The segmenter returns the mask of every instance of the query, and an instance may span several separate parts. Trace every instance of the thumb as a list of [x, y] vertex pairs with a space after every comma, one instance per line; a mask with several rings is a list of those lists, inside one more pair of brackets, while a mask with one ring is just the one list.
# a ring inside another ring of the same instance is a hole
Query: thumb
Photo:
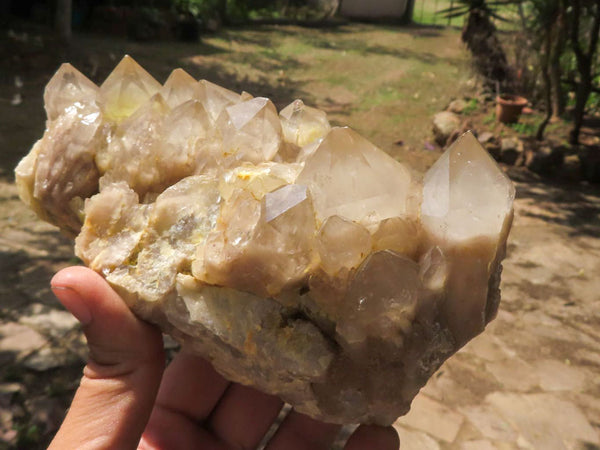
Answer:
[[64, 422], [51, 444], [49, 449], [135, 449], [152, 410], [164, 367], [164, 358], [161, 334], [156, 328], [138, 319], [101, 276], [89, 269], [82, 267], [73, 267], [60, 271], [51, 281], [52, 289], [63, 305], [81, 322], [90, 349], [90, 359], [84, 370], [81, 382]]

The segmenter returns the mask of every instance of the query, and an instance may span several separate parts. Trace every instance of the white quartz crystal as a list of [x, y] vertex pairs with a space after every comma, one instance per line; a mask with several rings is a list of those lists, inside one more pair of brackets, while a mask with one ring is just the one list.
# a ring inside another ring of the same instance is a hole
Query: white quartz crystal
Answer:
[[174, 108], [186, 102], [193, 100], [200, 100], [200, 87], [197, 81], [190, 75], [182, 69], [175, 69], [168, 78], [160, 90], [161, 95], [170, 107]]
[[125, 56], [100, 87], [99, 96], [97, 100], [106, 116], [112, 119], [117, 120], [128, 117], [155, 94], [161, 89], [161, 85], [129, 56]]
[[325, 112], [319, 110], [305, 105], [301, 100], [298, 99], [280, 111], [280, 115], [284, 139], [288, 142], [296, 145], [302, 147], [324, 138], [331, 128], [326, 116]]
[[136, 313], [179, 340], [187, 350], [204, 356], [227, 378], [281, 397], [301, 412], [329, 422], [389, 424], [408, 411], [412, 399], [442, 362], [483, 329], [498, 310], [501, 263], [511, 222], [514, 188], [509, 180], [470, 133], [460, 138], [420, 180], [400, 163], [348, 128], [332, 128], [323, 112], [295, 100], [278, 114], [270, 99], [232, 92], [205, 80], [199, 81], [177, 68], [162, 86], [129, 57], [125, 57], [99, 88], [68, 64], [62, 66], [46, 87], [44, 98], [48, 119], [46, 132], [15, 170], [20, 196], [37, 214], [75, 238], [75, 251], [85, 264], [103, 275]]
[[355, 132], [347, 128], [334, 128], [327, 135], [312, 154], [306, 159], [304, 167], [297, 180], [298, 183], [307, 185], [313, 195], [318, 219], [322, 220], [335, 215], [367, 225], [374, 225], [387, 218], [401, 216], [407, 213], [411, 182], [409, 171], [405, 167]]
[[496, 236], [500, 233], [511, 210], [515, 192], [513, 184], [503, 173], [489, 154], [483, 152], [477, 138], [468, 132], [442, 155], [425, 176], [421, 212], [421, 219], [424, 226], [428, 231], [442, 239], [449, 241], [458, 241], [477, 236]]

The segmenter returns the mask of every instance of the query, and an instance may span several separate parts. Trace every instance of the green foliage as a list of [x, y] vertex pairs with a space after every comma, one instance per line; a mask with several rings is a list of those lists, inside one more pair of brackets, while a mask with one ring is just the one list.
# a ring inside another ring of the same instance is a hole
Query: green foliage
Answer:
[[465, 16], [475, 11], [479, 11], [484, 13], [484, 15], [503, 21], [508, 20], [498, 12], [503, 7], [520, 3], [521, 0], [458, 0], [456, 5], [437, 12], [444, 17], [450, 19]]
[[222, 20], [236, 22], [246, 20], [249, 12], [248, 3], [242, 0], [173, 0], [173, 5], [178, 12], [206, 21], [210, 19], [218, 18]]
[[206, 17], [210, 14], [212, 14], [220, 0], [173, 0], [173, 5], [177, 11], [181, 13], [190, 15], [198, 18], [202, 17]]
[[494, 112], [493, 111], [489, 113], [484, 117], [483, 122], [484, 125], [489, 125], [495, 122], [496, 121], [496, 117]]
[[38, 426], [34, 424], [33, 425], [26, 424], [17, 426], [17, 448], [31, 448], [36, 447], [39, 445], [41, 438], [41, 432]]
[[527, 122], [517, 122], [519, 123], [510, 124], [509, 126], [515, 131], [520, 134], [527, 135], [533, 135], [537, 132], [538, 125], [533, 123]]
[[465, 115], [467, 115], [471, 114], [478, 109], [479, 103], [478, 105], [478, 100], [475, 98], [471, 98], [464, 109], [462, 113]]

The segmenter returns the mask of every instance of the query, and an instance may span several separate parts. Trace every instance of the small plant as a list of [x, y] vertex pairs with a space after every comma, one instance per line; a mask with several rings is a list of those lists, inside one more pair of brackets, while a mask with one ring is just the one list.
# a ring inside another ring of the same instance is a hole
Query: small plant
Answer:
[[490, 112], [484, 117], [483, 122], [485, 125], [489, 125], [495, 122], [496, 120], [495, 114], [494, 112]]
[[463, 114], [467, 115], [472, 113], [478, 109], [478, 100], [475, 98], [471, 98], [473, 99], [470, 99], [466, 106], [463, 110]]
[[244, 20], [248, 17], [248, 9], [245, 1], [239, 0], [174, 0], [173, 5], [178, 13], [195, 18], [205, 22], [211, 19], [218, 19], [225, 22]]
[[458, 0], [458, 5], [447, 8], [438, 12], [444, 16], [444, 17], [450, 19], [465, 16], [471, 13], [476, 12], [482, 13], [486, 16], [503, 21], [507, 20], [497, 12], [503, 7], [520, 3], [516, 0], [495, 0], [491, 1], [485, 0]]
[[527, 135], [531, 135], [535, 134], [538, 126], [536, 124], [530, 123], [524, 123], [520, 122], [518, 123], [510, 124], [509, 126], [515, 131], [520, 134]]
[[38, 426], [34, 424], [25, 424], [21, 425], [17, 425], [16, 429], [17, 433], [17, 448], [30, 448], [37, 447], [41, 440], [41, 434], [40, 430]]
[[484, 78], [488, 89], [495, 90], [498, 85], [505, 91], [511, 91], [515, 83], [515, 76], [508, 62], [505, 52], [497, 35], [497, 30], [493, 20], [507, 20], [498, 13], [498, 8], [513, 4], [520, 0], [459, 0], [457, 5], [443, 10], [438, 13], [449, 19], [457, 17], [466, 16], [465, 24], [462, 31], [461, 38], [471, 53], [475, 68]]

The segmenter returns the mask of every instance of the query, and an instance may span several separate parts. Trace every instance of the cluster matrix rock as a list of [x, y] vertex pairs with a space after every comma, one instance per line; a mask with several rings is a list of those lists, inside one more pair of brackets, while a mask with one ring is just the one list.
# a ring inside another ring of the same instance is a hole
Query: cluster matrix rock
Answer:
[[207, 357], [224, 376], [282, 397], [301, 412], [331, 422], [389, 424], [407, 411], [413, 398], [441, 363], [474, 336], [494, 317], [498, 306], [501, 264], [511, 223], [514, 186], [473, 136], [465, 133], [420, 180], [407, 168], [350, 129], [331, 127], [324, 113], [297, 100], [278, 113], [270, 99], [232, 92], [205, 80], [197, 81], [178, 68], [162, 86], [128, 56], [124, 58], [99, 88], [67, 63], [62, 66], [46, 87], [44, 99], [48, 118], [46, 132], [15, 170], [20, 196], [37, 214], [76, 239], [75, 251], [85, 264], [102, 274], [138, 315], [158, 325], [190, 350]]

